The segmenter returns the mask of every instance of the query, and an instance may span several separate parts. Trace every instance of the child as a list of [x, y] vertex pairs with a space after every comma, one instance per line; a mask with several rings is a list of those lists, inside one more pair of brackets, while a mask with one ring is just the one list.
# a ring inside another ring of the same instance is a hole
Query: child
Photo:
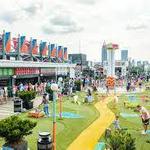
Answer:
[[46, 98], [47, 95], [45, 93], [43, 96], [42, 103], [40, 105], [44, 104], [42, 105], [44, 105], [43, 109], [45, 114], [45, 116], [50, 117], [49, 108], [49, 103], [47, 99]]
[[116, 130], [120, 130], [121, 129], [119, 123], [119, 115], [116, 115], [115, 118], [114, 122], [112, 123], [114, 123], [114, 127]]

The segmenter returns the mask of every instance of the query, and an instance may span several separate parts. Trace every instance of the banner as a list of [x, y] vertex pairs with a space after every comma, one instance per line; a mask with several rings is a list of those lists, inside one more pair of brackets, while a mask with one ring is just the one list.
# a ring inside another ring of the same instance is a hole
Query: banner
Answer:
[[32, 42], [32, 54], [34, 55], [38, 55], [39, 51], [38, 53], [37, 39], [33, 39]]
[[112, 44], [113, 49], [119, 49], [119, 45], [117, 44]]
[[12, 46], [13, 52], [16, 52], [18, 48], [18, 38], [14, 38], [16, 37], [12, 38]]
[[40, 45], [40, 52], [42, 56], [48, 56], [48, 48], [46, 42], [41, 42]]
[[55, 44], [51, 44], [51, 53], [50, 54], [51, 58], [56, 58], [57, 56], [57, 50]]
[[114, 50], [119, 49], [119, 45], [118, 44], [114, 44], [110, 43], [106, 45], [107, 49], [110, 50]]
[[6, 32], [4, 36], [5, 40], [5, 47], [6, 53], [9, 53], [11, 50], [11, 33], [10, 32]]
[[20, 39], [21, 44], [21, 48], [20, 49], [21, 53], [27, 53], [25, 54], [29, 53], [30, 46], [30, 42], [26, 40], [26, 37], [25, 36], [21, 36]]
[[67, 47], [64, 47], [64, 52], [63, 57], [65, 61], [66, 59], [67, 61], [68, 57]]
[[64, 59], [63, 58], [63, 47], [62, 46], [58, 46], [58, 58]]

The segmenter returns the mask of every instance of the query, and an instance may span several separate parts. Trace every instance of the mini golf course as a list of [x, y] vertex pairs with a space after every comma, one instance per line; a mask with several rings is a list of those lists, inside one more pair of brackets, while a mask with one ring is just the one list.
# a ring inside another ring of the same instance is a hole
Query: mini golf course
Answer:
[[[74, 141], [79, 134], [93, 122], [98, 118], [100, 114], [94, 106], [94, 104], [82, 104], [80, 105], [72, 103], [73, 98], [71, 97], [64, 97], [63, 100], [63, 112], [62, 114], [63, 120], [60, 120], [58, 116], [57, 119], [57, 150], [66, 150], [69, 145]], [[27, 117], [27, 113], [23, 113], [19, 116], [22, 118], [27, 119], [27, 118], [33, 120], [37, 122], [37, 126], [34, 128], [33, 133], [33, 134], [26, 137], [27, 140], [29, 145], [30, 150], [35, 150], [37, 149], [37, 145], [38, 133], [42, 131], [47, 131], [52, 133], [52, 117], [48, 118], [38, 118], [40, 119], [29, 118]], [[85, 97], [86, 93], [82, 92], [78, 92], [77, 94], [79, 97], [79, 101], [83, 102], [83, 100]], [[5, 140], [0, 139], [0, 146], [1, 148]], [[59, 106], [57, 102], [57, 113], [59, 116]], [[50, 103], [50, 112], [52, 112], [52, 103]]]
[[[59, 120], [59, 110], [58, 112], [59, 106], [57, 102], [57, 150], [103, 150], [105, 146], [105, 141], [104, 134], [105, 130], [109, 127], [113, 130], [114, 128], [112, 123], [115, 117], [115, 114], [119, 114], [120, 124], [121, 128], [126, 128], [129, 133], [136, 139], [136, 146], [137, 150], [150, 150], [150, 130], [147, 131], [147, 135], [141, 135], [141, 132], [143, 129], [141, 121], [139, 117], [139, 113], [134, 111], [137, 104], [140, 104], [145, 107], [149, 110], [150, 108], [150, 101], [144, 102], [141, 99], [142, 95], [150, 95], [150, 92], [134, 93], [134, 95], [130, 96], [126, 94], [122, 94], [119, 98], [119, 102], [114, 105], [113, 96], [108, 97], [96, 103], [88, 104], [84, 104], [82, 103], [85, 96], [85, 92], [78, 92], [79, 100], [81, 103], [80, 105], [72, 103], [73, 97], [64, 97], [63, 102], [63, 112], [62, 114], [63, 120]], [[37, 149], [37, 145], [38, 133], [42, 131], [50, 131], [52, 134], [52, 117], [48, 118], [43, 118], [37, 119], [29, 118], [37, 122], [37, 126], [33, 129], [33, 134], [26, 138], [28, 142], [30, 150], [34, 150]], [[20, 115], [21, 118], [28, 118], [26, 113]], [[1, 138], [0, 141], [0, 148], [4, 142]], [[128, 105], [124, 105], [125, 100]], [[52, 102], [50, 105], [50, 110], [52, 107]], [[52, 112], [52, 110], [49, 111]]]
[[[150, 112], [150, 99], [146, 102], [142, 102], [144, 101], [140, 98], [144, 95], [145, 96], [150, 96], [150, 90], [149, 92], [135, 93], [134, 94], [132, 97], [132, 98], [126, 94], [122, 94], [119, 98], [119, 103], [114, 106], [113, 102], [110, 102], [108, 105], [108, 106], [115, 114], [119, 114], [120, 117], [119, 118], [121, 128], [126, 128], [129, 133], [131, 133], [132, 137], [133, 137], [137, 140], [135, 141], [136, 145], [136, 149], [139, 150], [149, 150], [150, 148], [150, 130], [149, 130], [148, 130], [146, 135], [142, 135], [141, 132], [143, 129], [142, 123], [140, 117], [139, 118], [139, 113], [135, 111], [135, 108], [137, 104], [139, 104], [143, 106], [149, 110]], [[125, 107], [124, 105], [124, 101], [129, 101], [131, 106], [132, 107]], [[104, 134], [100, 139], [99, 141], [101, 141], [105, 142]], [[114, 126], [113, 124], [109, 127], [113, 130], [114, 130]], [[150, 129], [150, 127], [148, 128]]]
[[95, 146], [96, 145], [98, 140], [102, 135], [105, 131], [106, 128], [111, 124], [115, 117], [113, 113], [111, 111], [107, 106], [107, 104], [110, 100], [111, 102], [112, 97], [107, 97], [104, 102], [97, 102], [95, 105], [96, 109], [98, 110], [100, 114], [99, 118], [98, 118], [87, 128], [73, 141], [67, 150], [94, 150]]

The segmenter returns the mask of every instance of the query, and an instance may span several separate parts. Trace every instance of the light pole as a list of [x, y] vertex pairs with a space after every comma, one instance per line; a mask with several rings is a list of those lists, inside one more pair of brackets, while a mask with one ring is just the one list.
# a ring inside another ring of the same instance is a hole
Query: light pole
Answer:
[[56, 150], [56, 101], [57, 97], [58, 85], [54, 83], [52, 85], [51, 83], [51, 88], [53, 92], [53, 150]]
[[62, 91], [62, 85], [63, 87], [62, 83], [63, 79], [64, 78], [60, 77], [58, 79], [59, 93], [60, 91], [59, 96], [59, 116], [61, 121], [62, 119], [62, 96], [63, 98]]
[[12, 78], [12, 86], [13, 92], [12, 90], [13, 96], [13, 98], [15, 98], [16, 90], [15, 84], [16, 80], [16, 75], [13, 75]]

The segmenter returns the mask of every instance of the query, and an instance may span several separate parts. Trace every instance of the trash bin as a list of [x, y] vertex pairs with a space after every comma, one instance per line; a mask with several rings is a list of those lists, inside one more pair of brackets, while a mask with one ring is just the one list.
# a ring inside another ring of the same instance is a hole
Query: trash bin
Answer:
[[22, 107], [23, 109], [22, 103], [22, 99], [18, 98], [14, 98], [14, 112], [22, 112]]
[[37, 146], [38, 150], [52, 150], [53, 146], [52, 139], [49, 132], [40, 132], [39, 134], [39, 138], [37, 144]]
[[109, 128], [108, 127], [105, 131], [105, 138], [109, 138], [111, 135], [111, 129]]

